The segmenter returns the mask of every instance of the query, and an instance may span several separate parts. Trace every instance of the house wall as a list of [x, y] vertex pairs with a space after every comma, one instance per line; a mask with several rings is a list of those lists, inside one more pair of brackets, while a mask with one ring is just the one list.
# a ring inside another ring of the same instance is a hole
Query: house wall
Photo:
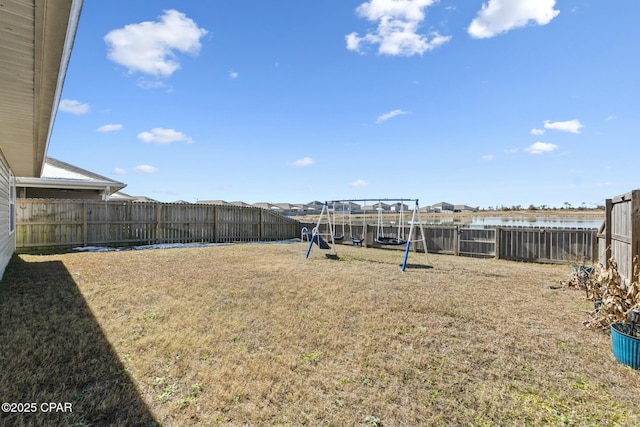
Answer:
[[13, 174], [2, 152], [0, 150], [0, 279], [3, 275], [6, 267], [15, 251], [16, 246], [15, 231], [15, 186]]

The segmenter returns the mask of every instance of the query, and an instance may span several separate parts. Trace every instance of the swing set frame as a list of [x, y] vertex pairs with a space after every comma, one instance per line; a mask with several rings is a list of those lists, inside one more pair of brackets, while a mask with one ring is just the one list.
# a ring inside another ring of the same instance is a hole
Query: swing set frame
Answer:
[[[343, 204], [343, 218], [344, 216], [344, 205], [349, 204], [349, 222], [351, 239], [354, 246], [362, 246], [362, 242], [366, 239], [365, 233], [366, 212], [363, 212], [363, 232], [362, 239], [354, 239], [352, 232], [351, 207], [351, 202], [378, 202], [378, 218], [376, 234], [374, 241], [382, 247], [390, 245], [396, 246], [405, 245], [404, 256], [401, 268], [402, 272], [406, 270], [409, 252], [414, 241], [422, 241], [426, 259], [426, 265], [428, 265], [428, 254], [426, 238], [420, 215], [418, 199], [400, 198], [393, 199], [386, 198], [382, 199], [352, 199], [325, 201], [323, 207], [316, 224], [312, 231], [309, 246], [306, 253], [306, 258], [309, 258], [314, 242], [320, 249], [331, 250], [331, 257], [337, 258], [335, 231], [335, 208], [336, 204]], [[401, 207], [397, 238], [385, 237], [381, 209], [381, 204], [383, 202], [399, 202]], [[415, 202], [412, 215], [408, 237], [405, 241], [404, 236], [400, 236], [401, 230], [404, 235], [403, 213], [405, 202]], [[324, 222], [326, 221], [328, 232], [320, 233], [320, 227]], [[413, 240], [418, 237], [414, 230], [417, 226], [420, 231], [419, 240]], [[330, 204], [333, 208], [333, 212], [328, 208]], [[340, 241], [344, 238], [343, 232]]]

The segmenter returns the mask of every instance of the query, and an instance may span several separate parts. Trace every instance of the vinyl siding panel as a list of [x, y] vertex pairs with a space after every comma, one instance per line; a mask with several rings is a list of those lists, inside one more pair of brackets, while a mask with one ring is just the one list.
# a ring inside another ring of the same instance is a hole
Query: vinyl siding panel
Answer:
[[9, 219], [12, 212], [11, 207], [12, 188], [13, 182], [12, 172], [3, 154], [0, 151], [0, 279], [3, 275], [6, 267], [15, 251], [16, 246], [15, 231], [10, 229], [13, 222]]

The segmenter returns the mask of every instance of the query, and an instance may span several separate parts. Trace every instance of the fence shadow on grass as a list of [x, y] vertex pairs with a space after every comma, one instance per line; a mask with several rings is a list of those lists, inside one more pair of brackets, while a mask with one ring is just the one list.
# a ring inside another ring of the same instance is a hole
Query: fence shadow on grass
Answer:
[[[27, 409], [35, 409], [35, 413], [0, 412], [0, 425], [72, 425], [149, 426], [158, 424], [138, 392], [132, 380], [102, 331], [69, 272], [60, 261], [27, 262], [14, 255], [0, 284], [0, 402], [28, 403]], [[62, 403], [55, 408], [48, 406], [49, 402]], [[14, 409], [25, 410], [17, 405]]]

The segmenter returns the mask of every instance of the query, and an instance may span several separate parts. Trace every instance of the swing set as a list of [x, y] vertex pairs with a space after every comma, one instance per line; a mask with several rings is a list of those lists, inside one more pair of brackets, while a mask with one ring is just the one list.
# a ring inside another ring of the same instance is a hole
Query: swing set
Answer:
[[[356, 199], [352, 200], [338, 200], [325, 202], [316, 224], [311, 233], [311, 237], [305, 258], [309, 258], [314, 243], [321, 249], [333, 251], [326, 256], [337, 258], [336, 243], [345, 239], [345, 207], [348, 203], [348, 223], [351, 242], [354, 247], [362, 247], [365, 242], [367, 225], [365, 211], [362, 216], [362, 231], [359, 237], [354, 235], [354, 222], [352, 218], [352, 202], [377, 202], [377, 223], [375, 235], [373, 242], [377, 247], [392, 246], [405, 246], [404, 257], [402, 265], [402, 272], [406, 270], [411, 243], [418, 241], [422, 241], [428, 264], [428, 254], [426, 240], [419, 209], [418, 199]], [[400, 209], [397, 233], [393, 236], [385, 232], [382, 204], [383, 201], [392, 201], [399, 202]], [[404, 219], [405, 201], [415, 202], [408, 235], [405, 239], [405, 228]], [[337, 236], [336, 215], [336, 208], [337, 204], [342, 204], [342, 234]], [[420, 237], [417, 236], [416, 228], [420, 229]], [[320, 227], [325, 223], [327, 227]]]
[[352, 207], [350, 202], [349, 204], [349, 227], [350, 237], [352, 242], [352, 246], [361, 247], [366, 237], [365, 233], [366, 227], [366, 216], [362, 214], [362, 225], [360, 237], [355, 237], [353, 230], [352, 211]]
[[344, 204], [343, 202], [342, 210], [343, 214], [342, 215], [342, 234], [338, 235], [334, 233], [337, 233], [337, 229], [335, 221], [337, 215], [336, 214], [336, 202], [332, 202], [333, 208], [333, 230], [334, 234], [333, 238], [334, 242], [336, 242], [344, 240], [345, 231], [344, 210]]
[[384, 231], [383, 214], [383, 210], [380, 202], [377, 209], [378, 213], [378, 218], [375, 242], [382, 245], [390, 245], [397, 246], [404, 245], [408, 242], [404, 237], [404, 204], [401, 200], [400, 205], [400, 209], [399, 224], [398, 229], [397, 236], [392, 236], [386, 235]]

